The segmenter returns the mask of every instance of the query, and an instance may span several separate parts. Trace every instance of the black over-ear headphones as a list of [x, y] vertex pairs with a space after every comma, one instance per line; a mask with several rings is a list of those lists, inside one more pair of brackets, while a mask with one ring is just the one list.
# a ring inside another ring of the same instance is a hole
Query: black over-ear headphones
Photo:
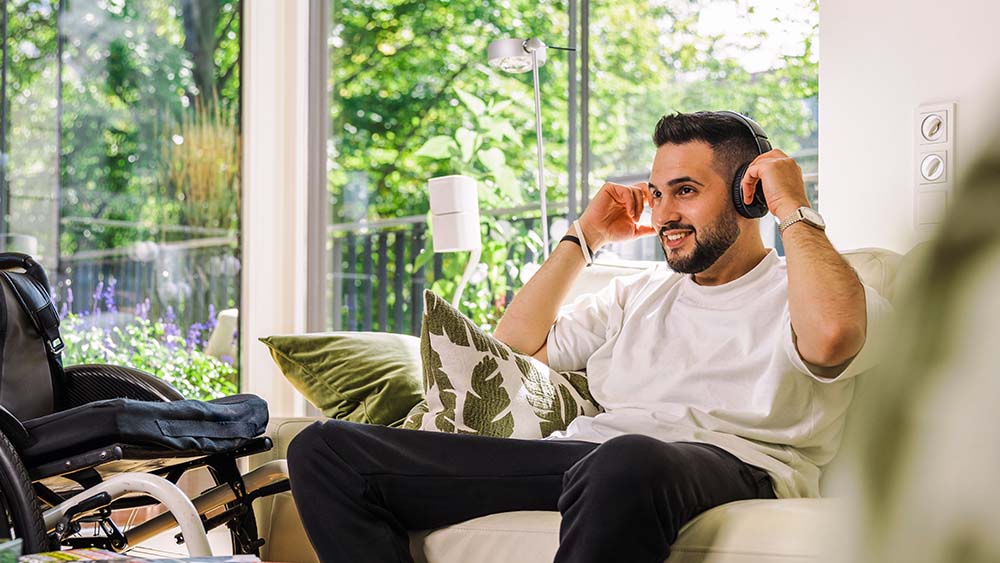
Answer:
[[[749, 161], [740, 166], [736, 172], [731, 185], [732, 200], [739, 214], [747, 218], [759, 218], [768, 213], [768, 209], [761, 182], [757, 182], [753, 200], [749, 206], [744, 203], [742, 184], [743, 178], [751, 162]], [[766, 134], [758, 123], [748, 117], [739, 113], [727, 110], [716, 112], [734, 117], [749, 129], [758, 149], [758, 154], [764, 154], [772, 149], [771, 145]]]

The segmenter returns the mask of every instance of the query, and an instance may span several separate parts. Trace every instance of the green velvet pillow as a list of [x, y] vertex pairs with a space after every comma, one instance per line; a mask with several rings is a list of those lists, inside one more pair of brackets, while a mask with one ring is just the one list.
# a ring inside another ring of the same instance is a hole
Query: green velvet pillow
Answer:
[[357, 332], [333, 332], [298, 335], [276, 335], [260, 339], [269, 348], [273, 358], [287, 379], [314, 405], [329, 417], [357, 422], [393, 426], [400, 426], [411, 409], [423, 399], [419, 339], [413, 336], [387, 333]]

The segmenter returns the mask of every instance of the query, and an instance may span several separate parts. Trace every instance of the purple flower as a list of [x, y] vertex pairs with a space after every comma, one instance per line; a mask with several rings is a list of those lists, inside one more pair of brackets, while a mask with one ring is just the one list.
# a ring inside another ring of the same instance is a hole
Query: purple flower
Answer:
[[234, 365], [234, 360], [231, 356], [225, 355], [221, 355], [219, 359], [220, 359], [220, 361], [226, 364], [231, 366]]
[[148, 316], [151, 309], [151, 303], [149, 298], [147, 296], [143, 302], [136, 305], [135, 310], [135, 315], [137, 319], [144, 321], [148, 320]]
[[[174, 313], [172, 306], [168, 306], [165, 314], [161, 319], [164, 329], [164, 335], [167, 339], [169, 344], [171, 337], [175, 337], [180, 335], [180, 330], [176, 323], [176, 316]], [[173, 350], [172, 346], [170, 349]]]
[[66, 294], [66, 298], [62, 302], [59, 313], [60, 318], [65, 318], [71, 314], [72, 312], [73, 295], [72, 288], [68, 286], [65, 286]]
[[103, 292], [104, 286], [104, 281], [99, 281], [94, 292], [92, 296], [92, 307], [91, 312], [95, 314], [99, 311], [99, 306]]
[[208, 309], [208, 318], [205, 324], [205, 328], [210, 331], [214, 330], [217, 324], [217, 317], [216, 310], [214, 304], [209, 304]]
[[117, 281], [114, 277], [110, 277], [107, 285], [102, 295], [104, 302], [106, 311], [113, 313], [117, 312], [117, 309], [115, 301], [115, 289]]
[[189, 352], [193, 352], [197, 348], [201, 348], [203, 344], [201, 337], [205, 326], [199, 323], [195, 323], [189, 327], [187, 335], [187, 348]]

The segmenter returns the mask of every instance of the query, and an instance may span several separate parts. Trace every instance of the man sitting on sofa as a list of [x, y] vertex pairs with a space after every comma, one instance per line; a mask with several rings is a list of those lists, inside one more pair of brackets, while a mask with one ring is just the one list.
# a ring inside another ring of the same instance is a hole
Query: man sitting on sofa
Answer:
[[[491, 513], [521, 510], [560, 510], [562, 517], [557, 562], [663, 562], [682, 525], [708, 508], [740, 499], [817, 496], [820, 470], [837, 449], [853, 387], [852, 377], [874, 365], [866, 339], [890, 305], [862, 282], [825, 237], [823, 220], [809, 208], [800, 169], [791, 157], [770, 148], [758, 125], [731, 111], [667, 115], [657, 123], [653, 138], [657, 148], [648, 183], [631, 187], [606, 183], [544, 264], [513, 300], [496, 330], [496, 338], [560, 370], [586, 368], [590, 391], [606, 411], [594, 417], [577, 417], [566, 430], [543, 440], [518, 440], [384, 428], [331, 420], [310, 426], [295, 439], [288, 452], [292, 491], [309, 537], [322, 562], [410, 561], [407, 531], [441, 527]], [[565, 296], [593, 252], [607, 243], [646, 235], [658, 235], [672, 273], [658, 269], [616, 280], [602, 292], [581, 298], [560, 313]], [[756, 216], [766, 209], [779, 219], [787, 261], [762, 245]], [[637, 223], [646, 204], [652, 207], [652, 227]]]

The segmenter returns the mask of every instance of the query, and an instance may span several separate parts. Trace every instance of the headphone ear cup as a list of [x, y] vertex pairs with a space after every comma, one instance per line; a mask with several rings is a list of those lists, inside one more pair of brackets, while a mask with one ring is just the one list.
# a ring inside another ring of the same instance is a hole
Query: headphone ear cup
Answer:
[[753, 200], [750, 205], [744, 203], [742, 187], [743, 178], [750, 164], [749, 162], [738, 168], [735, 174], [731, 189], [732, 195], [732, 199], [738, 213], [743, 217], [753, 219], [762, 217], [768, 213], [768, 210], [761, 182], [759, 180], [756, 186]]

